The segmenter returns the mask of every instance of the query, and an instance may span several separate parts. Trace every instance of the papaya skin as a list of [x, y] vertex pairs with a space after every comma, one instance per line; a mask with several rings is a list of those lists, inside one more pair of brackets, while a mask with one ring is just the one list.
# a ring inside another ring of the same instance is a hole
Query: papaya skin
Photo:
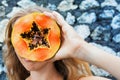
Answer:
[[59, 49], [61, 44], [61, 38], [60, 29], [57, 23], [51, 18], [47, 16], [42, 13], [38, 12], [33, 12], [35, 13], [28, 14], [20, 18], [14, 23], [12, 32], [11, 37], [11, 41], [14, 48], [16, 52], [19, 56], [27, 59], [33, 61], [43, 61], [48, 60], [55, 56], [55, 55]]

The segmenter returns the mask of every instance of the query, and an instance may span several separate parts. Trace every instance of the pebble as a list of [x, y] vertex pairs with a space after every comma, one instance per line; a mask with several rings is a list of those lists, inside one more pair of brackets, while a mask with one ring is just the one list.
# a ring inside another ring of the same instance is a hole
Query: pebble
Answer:
[[96, 21], [96, 14], [93, 12], [90, 13], [86, 12], [84, 13], [79, 17], [77, 19], [78, 23], [86, 23], [90, 24]]
[[116, 8], [120, 13], [120, 4], [116, 6]]
[[82, 10], [86, 10], [92, 8], [98, 7], [99, 5], [99, 3], [95, 0], [83, 0], [79, 6], [80, 9]]
[[99, 26], [96, 27], [91, 34], [92, 35], [90, 35], [93, 40], [100, 40], [109, 41], [110, 39], [110, 35], [111, 35], [109, 30], [108, 29], [103, 27], [99, 25]]
[[120, 28], [120, 14], [119, 14], [115, 16], [114, 16], [112, 20], [111, 27], [114, 29]]
[[117, 56], [120, 57], [120, 52], [117, 52]]
[[74, 28], [75, 30], [81, 38], [85, 39], [86, 38], [90, 35], [90, 30], [88, 25], [76, 25]]
[[112, 40], [113, 38], [113, 41], [117, 42], [115, 43], [120, 43], [120, 33], [118, 34], [114, 36], [113, 36]]
[[7, 19], [3, 19], [0, 23], [0, 42], [3, 42], [5, 38], [5, 31], [7, 24], [9, 20]]
[[101, 7], [110, 6], [116, 7], [118, 5], [116, 1], [117, 0], [105, 0], [102, 4], [101, 2]]
[[61, 1], [57, 8], [58, 10], [62, 11], [66, 11], [75, 9], [79, 6], [77, 5], [75, 5], [73, 4], [74, 0], [65, 0]]
[[5, 15], [5, 7], [4, 6], [0, 6], [0, 17], [6, 16]]
[[58, 9], [57, 8], [55, 4], [52, 4], [48, 3], [47, 7], [45, 8], [47, 8], [54, 11]]
[[5, 0], [3, 0], [1, 3], [5, 6], [7, 7], [8, 5], [7, 1]]
[[68, 24], [73, 25], [75, 21], [75, 16], [74, 16], [69, 12], [67, 12], [67, 15], [66, 20]]
[[18, 2], [16, 3], [23, 8], [28, 8], [34, 6], [36, 6], [36, 3], [30, 0], [21, 0]]
[[22, 8], [18, 7], [13, 7], [12, 11], [6, 15], [9, 19], [10, 18], [14, 16], [18, 11], [23, 10]]
[[93, 75], [100, 76], [109, 76], [110, 74], [104, 70], [97, 67], [98, 66], [92, 65], [90, 67], [91, 71], [95, 74]]
[[101, 18], [105, 18], [105, 19], [109, 18], [113, 18], [113, 16], [115, 13], [116, 12], [112, 9], [110, 10], [103, 10], [103, 12], [99, 15]]

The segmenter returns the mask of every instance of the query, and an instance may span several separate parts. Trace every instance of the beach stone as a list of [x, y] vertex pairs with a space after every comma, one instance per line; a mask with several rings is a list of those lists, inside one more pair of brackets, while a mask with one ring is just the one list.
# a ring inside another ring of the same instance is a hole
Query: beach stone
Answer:
[[4, 6], [0, 6], [0, 17], [6, 16], [5, 15], [5, 7]]
[[77, 5], [75, 5], [73, 4], [74, 0], [65, 0], [61, 1], [57, 8], [58, 10], [62, 11], [66, 11], [75, 9], [79, 6]]
[[67, 15], [66, 20], [68, 24], [73, 25], [75, 21], [75, 16], [74, 16], [69, 12], [67, 12]]
[[103, 11], [99, 16], [99, 17], [107, 19], [108, 18], [113, 18], [114, 14], [115, 14], [115, 10], [111, 9], [112, 10], [106, 9], [108, 10], [103, 10]]
[[0, 23], [0, 42], [3, 42], [5, 38], [5, 31], [7, 24], [9, 20], [7, 19], [3, 19]]
[[116, 8], [120, 13], [120, 5], [119, 3], [116, 7]]
[[23, 10], [22, 8], [18, 7], [13, 7], [12, 11], [6, 15], [9, 19], [10, 18], [14, 16], [18, 11]]
[[79, 17], [77, 19], [78, 23], [86, 23], [90, 24], [96, 21], [96, 14], [93, 12], [90, 13], [86, 12], [84, 13]]
[[101, 7], [110, 6], [116, 7], [118, 4], [116, 1], [117, 0], [105, 0], [102, 4], [101, 2]]
[[47, 7], [45, 8], [47, 8], [54, 11], [58, 9], [57, 8], [55, 4], [52, 4], [48, 3]]
[[99, 3], [95, 0], [83, 0], [79, 6], [80, 9], [82, 10], [86, 10], [92, 8], [98, 7], [99, 5]]
[[109, 41], [111, 36], [110, 37], [111, 34], [109, 30], [107, 28], [100, 25], [96, 27], [91, 34], [92, 35], [90, 35], [93, 40], [100, 40]]
[[120, 52], [117, 52], [117, 56], [120, 57]]
[[114, 29], [116, 29], [120, 28], [120, 14], [119, 14], [115, 16], [114, 16], [111, 23], [111, 27]]
[[117, 42], [115, 43], [120, 43], [120, 33], [118, 34], [114, 36], [113, 36], [112, 40], [113, 38], [113, 41]]
[[102, 69], [101, 69], [94, 65], [91, 65], [90, 67], [91, 71], [95, 74], [93, 75], [100, 76], [106, 76], [106, 77], [110, 75], [109, 73]]
[[75, 30], [81, 38], [85, 39], [86, 38], [90, 35], [90, 30], [88, 25], [76, 25], [74, 28]]
[[30, 0], [19, 0], [21, 1], [17, 2], [18, 5], [23, 8], [28, 8], [34, 6], [36, 6], [36, 3]]
[[2, 0], [1, 2], [3, 5], [7, 7], [8, 5], [8, 4], [6, 0]]

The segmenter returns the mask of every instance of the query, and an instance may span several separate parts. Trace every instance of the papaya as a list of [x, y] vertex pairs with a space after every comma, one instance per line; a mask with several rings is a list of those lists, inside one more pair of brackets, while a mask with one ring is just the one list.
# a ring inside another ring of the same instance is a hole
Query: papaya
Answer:
[[57, 25], [56, 21], [51, 18], [47, 16], [42, 13], [38, 12], [35, 12], [31, 13], [19, 18], [20, 19], [17, 19], [13, 26], [11, 37], [11, 41], [17, 55], [18, 54], [19, 56], [32, 61], [43, 61], [47, 60], [51, 58], [56, 54], [60, 47], [61, 41], [60, 37], [61, 37], [60, 33], [60, 29], [58, 23]]

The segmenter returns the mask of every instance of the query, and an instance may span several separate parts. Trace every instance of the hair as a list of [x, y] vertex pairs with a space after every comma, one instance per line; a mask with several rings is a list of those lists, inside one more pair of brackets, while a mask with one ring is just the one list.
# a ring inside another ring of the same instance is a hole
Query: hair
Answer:
[[[6, 30], [5, 40], [4, 45], [5, 46], [3, 52], [3, 56], [5, 65], [7, 69], [7, 75], [9, 80], [24, 80], [28, 77], [29, 77], [30, 74], [24, 67], [20, 62], [17, 56], [16, 55], [14, 48], [11, 42], [11, 37], [12, 27], [14, 24], [16, 20], [25, 15], [29, 14], [33, 12], [41, 12], [46, 11], [51, 12], [50, 10], [43, 8], [41, 8], [37, 6], [34, 7], [21, 10], [18, 12], [17, 13], [17, 14], [12, 17], [8, 23]], [[54, 65], [56, 69], [64, 78], [64, 80], [77, 80], [81, 77], [88, 76], [92, 75], [91, 70], [90, 72], [89, 64], [86, 62], [76, 59], [72, 58], [68, 58], [68, 59], [59, 60], [54, 62]]]

